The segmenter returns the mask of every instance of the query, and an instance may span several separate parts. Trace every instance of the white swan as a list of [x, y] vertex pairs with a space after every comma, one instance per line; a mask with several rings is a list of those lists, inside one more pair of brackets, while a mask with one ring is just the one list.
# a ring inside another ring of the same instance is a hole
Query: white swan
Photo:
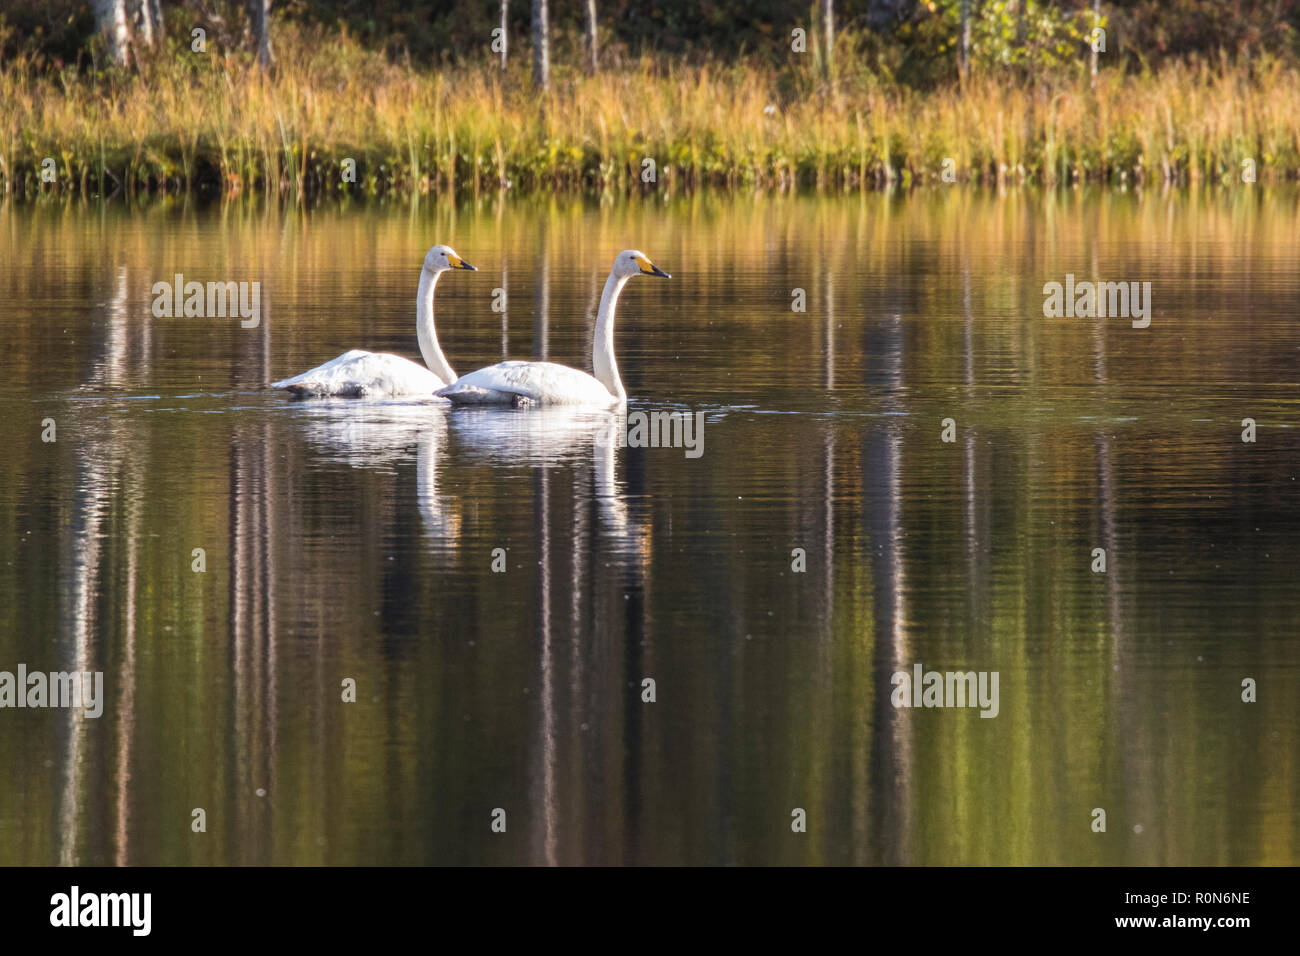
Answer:
[[565, 366], [548, 362], [507, 361], [471, 372], [436, 393], [456, 404], [569, 405], [609, 406], [625, 404], [627, 396], [618, 373], [614, 352], [614, 313], [618, 297], [628, 278], [640, 274], [671, 278], [637, 250], [625, 250], [617, 256], [601, 297], [593, 345], [593, 375]]
[[442, 273], [453, 269], [478, 270], [464, 261], [448, 245], [435, 245], [426, 255], [420, 277], [417, 296], [417, 334], [419, 346], [427, 368], [397, 355], [356, 350], [348, 351], [335, 359], [297, 376], [272, 383], [273, 388], [286, 389], [298, 396], [391, 397], [418, 395], [429, 396], [457, 378], [438, 344], [434, 322], [433, 300], [435, 284]]

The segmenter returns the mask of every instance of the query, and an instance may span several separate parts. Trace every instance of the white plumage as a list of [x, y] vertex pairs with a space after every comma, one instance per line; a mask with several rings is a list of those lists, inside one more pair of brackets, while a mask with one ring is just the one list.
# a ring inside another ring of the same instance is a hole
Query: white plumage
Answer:
[[577, 405], [605, 407], [625, 404], [627, 396], [619, 376], [614, 353], [614, 315], [618, 296], [630, 277], [641, 274], [671, 278], [637, 250], [626, 250], [617, 256], [602, 293], [593, 343], [593, 375], [565, 366], [548, 362], [507, 361], [483, 368], [464, 376], [436, 393], [456, 404], [475, 405]]
[[582, 371], [550, 362], [505, 361], [467, 374], [439, 393], [456, 404], [477, 405], [522, 404], [607, 406], [617, 404], [619, 399], [594, 377]]
[[449, 246], [436, 245], [427, 252], [421, 273], [417, 298], [417, 340], [427, 367], [393, 354], [353, 350], [302, 374], [272, 383], [272, 388], [285, 389], [301, 397], [429, 397], [456, 378], [437, 341], [433, 307], [434, 289], [441, 273], [453, 269], [478, 270], [461, 259]]
[[305, 373], [273, 383], [273, 387], [287, 390], [304, 397], [330, 396], [355, 398], [364, 397], [395, 397], [421, 395], [430, 396], [447, 383], [425, 367], [395, 354], [350, 350], [337, 358]]

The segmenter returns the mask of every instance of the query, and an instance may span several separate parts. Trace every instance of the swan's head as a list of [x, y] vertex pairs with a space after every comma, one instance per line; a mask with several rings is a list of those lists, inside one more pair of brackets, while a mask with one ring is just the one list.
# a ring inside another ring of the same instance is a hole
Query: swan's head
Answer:
[[613, 272], [620, 277], [630, 277], [636, 275], [650, 275], [665, 278], [671, 278], [671, 276], [652, 263], [647, 256], [636, 250], [625, 250], [616, 257]]
[[462, 260], [450, 246], [440, 244], [433, 247], [427, 253], [423, 267], [425, 271], [436, 273], [456, 269], [477, 271], [477, 268]]

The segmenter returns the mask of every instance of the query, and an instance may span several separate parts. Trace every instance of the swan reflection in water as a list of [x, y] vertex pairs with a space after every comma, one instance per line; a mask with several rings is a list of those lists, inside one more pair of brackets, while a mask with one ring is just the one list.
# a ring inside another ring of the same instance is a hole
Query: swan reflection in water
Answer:
[[462, 518], [453, 498], [440, 488], [439, 467], [448, 440], [447, 404], [435, 401], [424, 402], [338, 401], [324, 400], [294, 408], [308, 419], [302, 433], [309, 444], [323, 459], [355, 467], [394, 470], [414, 457], [416, 461], [416, 496], [425, 531], [430, 539], [455, 543], [461, 534]]
[[[599, 780], [610, 770], [599, 754], [590, 752], [578, 727], [607, 715], [597, 705], [617, 672], [644, 673], [639, 662], [645, 637], [641, 612], [651, 572], [651, 524], [644, 514], [634, 518], [616, 475], [620, 433], [625, 423], [625, 408], [603, 409], [558, 406], [457, 408], [448, 414], [456, 464], [531, 470], [534, 513], [531, 546], [537, 556], [532, 605], [535, 655], [531, 662], [535, 723], [528, 747], [530, 803], [537, 808], [527, 822], [528, 861], [552, 866], [566, 861], [560, 835], [566, 831], [566, 768]], [[572, 488], [573, 510], [562, 505], [565, 488]]]
[[617, 453], [624, 414], [618, 409], [598, 409], [576, 406], [453, 408], [442, 402], [331, 401], [327, 400], [294, 407], [293, 411], [307, 419], [301, 433], [321, 458], [355, 467], [393, 469], [415, 457], [417, 501], [428, 537], [455, 543], [462, 531], [462, 512], [444, 486], [459, 462], [544, 468], [580, 466], [590, 461], [602, 535], [614, 543], [616, 551], [641, 551], [648, 532], [633, 521], [617, 478]]
[[594, 481], [594, 498], [600, 513], [600, 532], [615, 543], [617, 551], [641, 551], [648, 532], [630, 516], [626, 496], [621, 493], [617, 477], [618, 437], [624, 421], [624, 409], [557, 405], [525, 408], [493, 407], [462, 407], [449, 413], [456, 457], [499, 464], [545, 467], [582, 464], [590, 458]]

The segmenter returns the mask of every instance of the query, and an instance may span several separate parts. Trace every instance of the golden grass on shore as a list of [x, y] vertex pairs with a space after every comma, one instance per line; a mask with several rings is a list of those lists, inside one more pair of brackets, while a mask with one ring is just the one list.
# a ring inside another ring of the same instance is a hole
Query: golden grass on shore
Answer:
[[[684, 67], [653, 59], [595, 76], [560, 75], [548, 96], [533, 92], [522, 73], [503, 75], [488, 65], [429, 72], [393, 64], [341, 37], [325, 37], [286, 26], [278, 37], [279, 63], [269, 76], [240, 58], [182, 52], [143, 62], [137, 72], [99, 78], [36, 76], [21, 61], [0, 67], [0, 190], [21, 194], [56, 191], [96, 194], [194, 190], [369, 194], [436, 190], [645, 189], [646, 158], [654, 161], [655, 189], [718, 186], [863, 188], [944, 181], [945, 160], [958, 181], [1060, 183], [1080, 181], [1197, 183], [1241, 178], [1244, 160], [1252, 160], [1260, 183], [1295, 178], [1300, 174], [1300, 75], [1276, 60], [1245, 67], [1180, 63], [1148, 75], [1102, 72], [1095, 88], [1075, 77], [1029, 85], [1007, 76], [976, 76], [968, 86], [925, 93], [882, 86], [865, 73], [843, 77], [834, 91], [819, 87], [812, 72], [766, 70], [749, 64]], [[355, 161], [355, 184], [344, 182], [345, 159]]]

